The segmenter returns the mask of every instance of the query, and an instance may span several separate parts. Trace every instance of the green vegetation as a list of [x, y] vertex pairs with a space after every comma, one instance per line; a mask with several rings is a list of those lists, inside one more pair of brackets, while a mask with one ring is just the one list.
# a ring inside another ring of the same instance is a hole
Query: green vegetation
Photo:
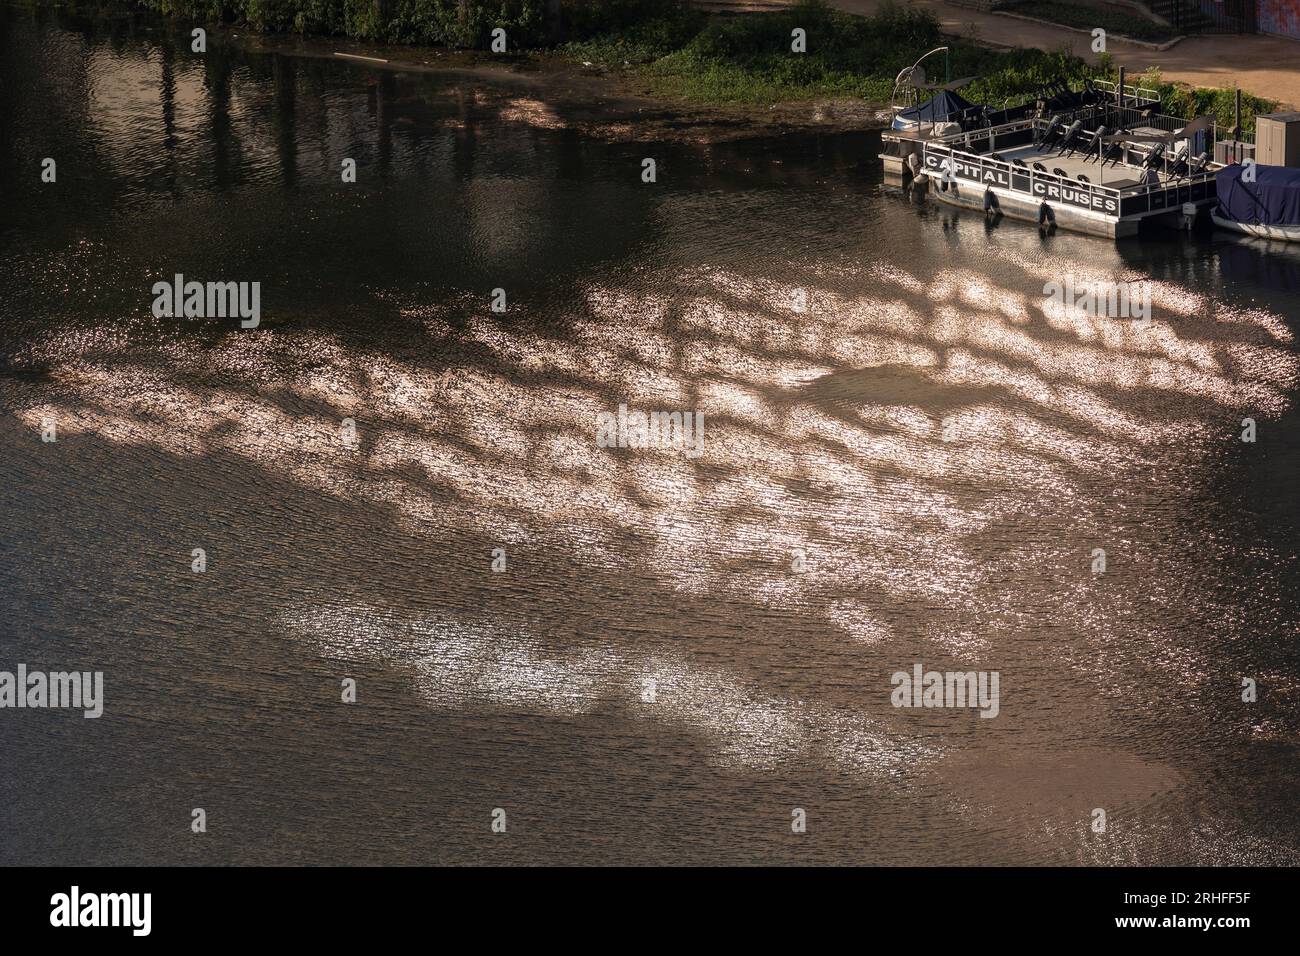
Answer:
[[[1062, 77], [1077, 86], [1086, 78], [1115, 78], [1107, 58], [1092, 66], [1069, 51], [995, 50], [942, 36], [930, 11], [889, 1], [870, 19], [832, 10], [824, 0], [804, 0], [787, 10], [757, 14], [710, 16], [683, 0], [561, 0], [557, 7], [549, 0], [135, 0], [148, 8], [201, 20], [243, 23], [262, 31], [294, 31], [342, 35], [365, 40], [430, 44], [487, 49], [492, 28], [506, 28], [512, 49], [555, 49], [566, 58], [629, 72], [653, 93], [707, 103], [770, 103], [845, 96], [883, 104], [889, 101], [897, 73], [943, 42], [951, 47], [951, 75], [982, 77], [962, 92], [969, 99], [999, 108], [1026, 102], [1043, 84]], [[1149, 75], [1147, 84], [1160, 84], [1165, 112], [1190, 117], [1206, 111], [1231, 124], [1232, 92], [1180, 88]], [[1274, 103], [1245, 95], [1243, 111], [1252, 130], [1254, 113], [1275, 109]], [[938, 54], [925, 63], [932, 78], [943, 79], [944, 63]], [[792, 53], [792, 31], [806, 31], [807, 52]]]
[[[710, 102], [772, 102], [830, 96], [856, 97], [887, 103], [899, 71], [942, 42], [937, 22], [928, 11], [897, 3], [886, 3], [875, 17], [864, 18], [830, 9], [822, 0], [806, 0], [787, 11], [700, 19], [697, 31], [685, 42], [667, 43], [658, 38], [683, 35], [689, 12], [679, 11], [671, 31], [665, 28], [665, 18], [657, 18], [653, 32], [647, 36], [638, 30], [598, 33], [586, 40], [567, 44], [562, 50], [577, 59], [612, 66], [634, 64], [656, 92]], [[1061, 75], [1076, 81], [1097, 72], [1066, 52], [1048, 53], [1038, 50], [996, 51], [967, 43], [953, 42], [951, 74], [985, 76], [964, 94], [988, 102], [1021, 101], [1044, 83]], [[807, 53], [791, 53], [792, 30], [806, 30]], [[926, 63], [931, 75], [943, 80], [943, 60], [936, 56]]]
[[1109, 34], [1119, 35], [1150, 42], [1162, 42], [1173, 38], [1177, 34], [1171, 28], [1141, 16], [1134, 12], [1121, 11], [1112, 6], [1082, 2], [1066, 3], [1053, 0], [1027, 0], [1013, 7], [1012, 12], [1072, 27], [1090, 30], [1101, 27]]
[[[841, 96], [888, 103], [898, 72], [913, 63], [918, 56], [944, 43], [951, 47], [950, 75], [982, 77], [961, 92], [968, 99], [1001, 108], [1027, 102], [1044, 84], [1062, 77], [1077, 88], [1085, 78], [1116, 80], [1116, 71], [1106, 56], [1093, 66], [1066, 49], [1049, 53], [1038, 49], [996, 50], [941, 36], [937, 22], [927, 10], [887, 2], [874, 17], [864, 18], [832, 10], [821, 0], [806, 0], [788, 11], [706, 19], [684, 8], [650, 18], [644, 33], [638, 24], [617, 32], [599, 32], [561, 48], [575, 59], [612, 66], [629, 63], [656, 93], [705, 102], [763, 103]], [[1229, 90], [1194, 90], [1162, 81], [1157, 71], [1142, 76], [1143, 84], [1161, 92], [1164, 112], [1189, 118], [1206, 113], [1214, 114], [1222, 125], [1232, 125], [1233, 93]], [[1243, 94], [1243, 127], [1253, 130], [1255, 113], [1276, 109], [1275, 102]], [[807, 53], [790, 53], [791, 33], [797, 27], [807, 32]], [[938, 54], [925, 62], [930, 76], [943, 80], [943, 60]]]
[[[1171, 115], [1192, 118], [1204, 115], [1213, 115], [1224, 136], [1233, 124], [1234, 102], [1234, 91], [1225, 89], [1192, 88], [1162, 81], [1159, 69], [1151, 69], [1139, 77], [1134, 77], [1141, 85], [1158, 91], [1161, 97], [1163, 111]], [[1244, 93], [1242, 97], [1242, 126], [1244, 131], [1253, 133], [1257, 114], [1277, 111], [1279, 103]]]

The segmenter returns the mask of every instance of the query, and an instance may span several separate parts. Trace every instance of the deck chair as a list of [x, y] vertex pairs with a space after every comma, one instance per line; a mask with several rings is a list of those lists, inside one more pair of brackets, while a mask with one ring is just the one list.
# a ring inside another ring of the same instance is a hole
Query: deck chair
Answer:
[[1064, 155], [1067, 149], [1071, 149], [1076, 138], [1080, 133], [1082, 126], [1082, 120], [1075, 120], [1063, 133], [1059, 141], [1059, 150], [1057, 155]]
[[1043, 164], [1039, 162], [1035, 162], [1032, 164], [1032, 168], [1037, 171], [1044, 173], [1048, 172], [1047, 168]]
[[1039, 152], [1046, 151], [1058, 141], [1063, 132], [1063, 121], [1060, 115], [1053, 115], [1047, 126], [1043, 131], [1036, 145]]
[[[1098, 165], [1104, 167], [1107, 161], [1111, 161], [1113, 165], [1118, 165], [1119, 161], [1124, 157], [1127, 147], [1126, 143], [1122, 141], [1114, 141], [1105, 150], [1102, 155]], [[1119, 133], [1126, 133], [1126, 130], [1120, 130]]]
[[1018, 158], [1012, 158], [1011, 163], [1018, 168], [1027, 169], [1027, 164], [1022, 160]]
[[1210, 159], [1210, 155], [1208, 151], [1204, 151], [1188, 163], [1188, 175], [1198, 174], [1203, 172]]
[[1081, 174], [1076, 177], [1079, 182], [1085, 183], [1089, 183], [1092, 181], [1086, 175]]
[[1063, 178], [1067, 179], [1071, 178], [1067, 172], [1058, 167], [1052, 169], [1053, 174]]
[[1189, 166], [1187, 161], [1188, 155], [1188, 147], [1185, 145], [1179, 147], [1176, 153], [1169, 161], [1168, 167], [1170, 176], [1173, 179], [1181, 178], [1189, 172]]
[[1006, 159], [1002, 155], [995, 151], [990, 153], [989, 158], [1001, 162], [1006, 162]]
[[[1084, 154], [1084, 160], [1087, 161], [1096, 153], [1102, 137], [1108, 134], [1109, 130], [1105, 125], [1101, 125], [1097, 129], [1087, 140], [1087, 142], [1079, 147], [1080, 151]], [[1073, 155], [1073, 149], [1069, 152]]]
[[1141, 165], [1141, 170], [1150, 170], [1155, 171], [1157, 167], [1160, 163], [1165, 151], [1165, 147], [1163, 143], [1156, 143], [1152, 148]]

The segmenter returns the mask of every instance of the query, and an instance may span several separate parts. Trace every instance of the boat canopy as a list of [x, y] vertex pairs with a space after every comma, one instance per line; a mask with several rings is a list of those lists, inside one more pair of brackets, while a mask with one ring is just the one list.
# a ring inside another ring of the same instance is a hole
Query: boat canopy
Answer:
[[911, 129], [921, 123], [939, 123], [959, 120], [965, 110], [971, 109], [973, 105], [953, 91], [944, 90], [925, 102], [901, 111], [894, 117], [893, 126], [894, 130], [904, 130]]
[[1253, 166], [1254, 182], [1245, 181], [1244, 175], [1246, 167], [1234, 163], [1219, 171], [1216, 177], [1216, 189], [1218, 202], [1217, 215], [1224, 219], [1251, 225], [1300, 226], [1300, 168], [1260, 165]]

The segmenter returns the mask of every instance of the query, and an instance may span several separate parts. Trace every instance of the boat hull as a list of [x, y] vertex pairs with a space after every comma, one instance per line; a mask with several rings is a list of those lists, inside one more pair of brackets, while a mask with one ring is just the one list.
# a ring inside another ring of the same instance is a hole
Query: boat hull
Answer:
[[1300, 225], [1293, 226], [1250, 224], [1222, 218], [1212, 211], [1211, 218], [1216, 226], [1240, 232], [1261, 238], [1295, 242], [1300, 242]]
[[[931, 194], [941, 202], [990, 214], [1000, 214], [1009, 218], [1112, 239], [1124, 238], [1138, 233], [1140, 219], [1119, 219], [1064, 204], [1050, 204], [1036, 198], [1008, 190], [981, 188], [977, 185], [951, 181], [946, 190], [935, 178], [930, 177]], [[991, 204], [986, 194], [992, 194]]]

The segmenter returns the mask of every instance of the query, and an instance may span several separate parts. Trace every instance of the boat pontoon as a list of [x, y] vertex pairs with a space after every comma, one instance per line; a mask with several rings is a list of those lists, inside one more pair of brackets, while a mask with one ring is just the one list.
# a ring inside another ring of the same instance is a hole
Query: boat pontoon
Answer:
[[1215, 175], [1224, 165], [1213, 161], [1218, 130], [1208, 116], [1191, 122], [1157, 113], [1160, 100], [1153, 90], [1089, 81], [1078, 93], [1058, 83], [1024, 106], [996, 112], [979, 106], [954, 119], [882, 133], [882, 157], [888, 178], [931, 186], [938, 200], [996, 215], [1113, 238], [1134, 235], [1145, 224], [1184, 226], [1215, 202]]

